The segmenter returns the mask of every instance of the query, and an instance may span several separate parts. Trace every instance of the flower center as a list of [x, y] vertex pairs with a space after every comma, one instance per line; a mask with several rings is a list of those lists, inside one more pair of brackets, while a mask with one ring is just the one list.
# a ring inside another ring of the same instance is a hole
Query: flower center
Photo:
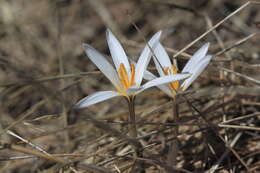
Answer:
[[123, 63], [121, 63], [119, 68], [118, 71], [119, 78], [121, 83], [123, 87], [124, 92], [125, 91], [130, 87], [135, 85], [135, 65], [133, 64], [131, 64], [131, 75], [132, 76], [128, 77], [128, 74], [125, 67]]
[[[172, 65], [171, 67], [165, 67], [163, 70], [165, 75], [170, 75], [177, 74], [178, 72], [178, 71], [177, 67]], [[171, 90], [175, 92], [177, 92], [179, 88], [179, 81], [174, 81], [176, 82], [172, 82], [168, 84]]]

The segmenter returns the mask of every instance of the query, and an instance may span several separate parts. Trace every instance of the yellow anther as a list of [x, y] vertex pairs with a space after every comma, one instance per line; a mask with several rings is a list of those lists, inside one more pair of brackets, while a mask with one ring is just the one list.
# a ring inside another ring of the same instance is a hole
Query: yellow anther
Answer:
[[[175, 93], [179, 88], [179, 81], [174, 81], [176, 82], [171, 82], [170, 85], [173, 91], [174, 89]], [[172, 66], [172, 72], [173, 74], [177, 74], [178, 72], [177, 67], [176, 66]]]
[[[165, 75], [170, 75], [177, 74], [178, 72], [177, 68], [176, 66], [172, 66], [170, 67], [165, 67], [163, 70]], [[172, 91], [177, 92], [177, 91], [179, 88], [179, 81], [177, 81], [169, 83], [169, 87], [170, 87]]]
[[170, 88], [174, 91], [176, 92], [179, 88], [179, 81], [174, 81], [176, 82], [171, 82], [170, 84]]
[[165, 75], [169, 75], [170, 74], [169, 71], [169, 67], [165, 67], [163, 70], [163, 71]]
[[120, 80], [122, 85], [123, 85], [124, 89], [127, 89], [129, 87], [129, 83], [128, 76], [126, 69], [123, 63], [121, 63], [118, 71], [119, 77]]
[[172, 66], [172, 68], [173, 74], [177, 74], [178, 72], [178, 70], [176, 66]]

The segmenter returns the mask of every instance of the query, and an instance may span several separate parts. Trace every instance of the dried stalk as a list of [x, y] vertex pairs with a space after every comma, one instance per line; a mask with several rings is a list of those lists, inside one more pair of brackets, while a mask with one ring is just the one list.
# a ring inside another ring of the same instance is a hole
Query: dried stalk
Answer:
[[[128, 125], [130, 137], [134, 138], [132, 139], [137, 139], [138, 134], [137, 133], [136, 119], [135, 110], [135, 104], [134, 106], [135, 97], [133, 96], [131, 96], [127, 99], [129, 111], [129, 118], [128, 116], [129, 125]], [[144, 171], [143, 170], [142, 162], [138, 161], [137, 159], [138, 157], [142, 157], [142, 153], [138, 147], [134, 146], [133, 145], [134, 155], [134, 162], [130, 171], [130, 173], [140, 172]]]
[[136, 119], [135, 111], [134, 100], [135, 98], [134, 97], [130, 97], [128, 100], [129, 115], [128, 119], [129, 123], [129, 132], [131, 137], [133, 138], [137, 138], [137, 134]]
[[[178, 148], [179, 148], [178, 146], [178, 142], [177, 137], [176, 140], [173, 140], [170, 147], [168, 155], [167, 162], [168, 166], [176, 166], [177, 162]], [[174, 123], [178, 123], [179, 115], [177, 101], [177, 97], [173, 97], [172, 99], [173, 117], [173, 121]], [[177, 125], [173, 128], [172, 132], [174, 137], [176, 137], [178, 136], [178, 125]]]

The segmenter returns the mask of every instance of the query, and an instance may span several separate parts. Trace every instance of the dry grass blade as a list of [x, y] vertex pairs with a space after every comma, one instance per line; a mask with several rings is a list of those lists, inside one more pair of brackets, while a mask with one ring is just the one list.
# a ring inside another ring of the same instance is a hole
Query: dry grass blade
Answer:
[[101, 121], [99, 121], [92, 117], [90, 114], [92, 114], [89, 110], [88, 114], [83, 115], [90, 120], [94, 125], [103, 130], [107, 132], [120, 138], [125, 140], [131, 144], [138, 148], [142, 148], [142, 147], [141, 143], [137, 140], [126, 135], [115, 129], [114, 129], [107, 124]]
[[246, 37], [242, 39], [241, 39], [233, 44], [216, 53], [215, 55], [214, 53], [214, 56], [218, 56], [228, 51], [233, 48], [238, 46], [244, 43], [251, 38], [260, 33], [253, 33], [251, 34]]
[[[208, 173], [214, 173], [218, 168], [220, 164], [227, 156], [229, 152], [229, 151], [227, 148], [226, 150], [218, 160], [217, 163], [216, 163], [207, 171], [205, 172]], [[237, 134], [231, 142], [230, 145], [230, 147], [234, 147], [234, 146], [238, 141], [241, 136], [242, 136], [242, 132], [241, 132]]]
[[90, 72], [83, 72], [75, 74], [68, 74], [53, 76], [49, 77], [45, 77], [32, 80], [11, 82], [3, 84], [0, 85], [0, 87], [6, 87], [26, 85], [32, 85], [36, 83], [48, 82], [50, 81], [66, 79], [73, 78], [80, 78], [88, 75], [92, 75], [101, 74], [101, 72], [99, 71], [94, 71]]
[[220, 67], [220, 69], [225, 71], [229, 73], [231, 73], [235, 75], [245, 79], [258, 85], [260, 85], [260, 80], [257, 80], [253, 78], [243, 74], [230, 70], [226, 68]]
[[15, 126], [16, 125], [21, 122], [27, 117], [29, 116], [40, 107], [44, 105], [46, 101], [44, 100], [43, 100], [39, 102], [26, 112], [25, 113], [21, 115], [19, 119], [15, 121], [4, 129], [0, 131], [0, 136], [4, 133], [8, 132], [6, 131], [8, 130]]
[[185, 99], [188, 104], [196, 111], [199, 115], [208, 125], [211, 129], [216, 135], [217, 136], [218, 136], [225, 145], [236, 157], [243, 165], [247, 170], [249, 170], [248, 166], [246, 164], [243, 160], [237, 153], [236, 151], [232, 149], [233, 148], [229, 146], [231, 145], [225, 143], [225, 140], [223, 138], [219, 133], [215, 127], [214, 124], [213, 124], [209, 121], [207, 119], [204, 114], [205, 113], [201, 113], [191, 102], [189, 102], [187, 98], [186, 99], [184, 95], [184, 97]]
[[231, 128], [238, 129], [247, 130], [260, 131], [260, 127], [255, 127], [240, 125], [234, 125], [222, 124], [217, 125], [220, 127], [227, 128]]
[[216, 24], [200, 36], [196, 39], [190, 43], [182, 49], [176, 54], [172, 57], [175, 58], [181, 54], [183, 52], [189, 48], [194, 44], [205, 36], [209, 33], [216, 29], [219, 26], [231, 17], [246, 7], [250, 4], [252, 3], [249, 1], [247, 2], [236, 10], [230, 14], [222, 20]]

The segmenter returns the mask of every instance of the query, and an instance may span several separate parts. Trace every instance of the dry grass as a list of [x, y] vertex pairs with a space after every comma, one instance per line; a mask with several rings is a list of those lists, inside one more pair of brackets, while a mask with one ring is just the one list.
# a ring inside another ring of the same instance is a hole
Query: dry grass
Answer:
[[[176, 168], [181, 172], [260, 172], [260, 86], [260, 59], [259, 38], [260, 5], [256, 3], [249, 4], [222, 23], [214, 30], [210, 28], [247, 2], [242, 0], [232, 1], [227, 0], [213, 1], [173, 1], [143, 0], [139, 1], [97, 0], [82, 1], [78, 0], [41, 1], [27, 0], [12, 1], [2, 0], [0, 6], [0, 94], [1, 98], [0, 121], [0, 173], [26, 173], [37, 172], [41, 173], [62, 172], [116, 172], [125, 173], [130, 171], [133, 163], [141, 161], [147, 173], [165, 172], [167, 154], [170, 142], [177, 139], [170, 133], [172, 127], [179, 126], [179, 133], [177, 137], [180, 143]], [[180, 50], [186, 51], [177, 56], [181, 68], [193, 52], [206, 41], [211, 43], [209, 53], [215, 55], [213, 60], [207, 69], [196, 81], [187, 93], [179, 97], [180, 122], [174, 123], [171, 119], [171, 103], [168, 97], [155, 88], [142, 93], [136, 100], [139, 140], [142, 145], [143, 157], [134, 160], [130, 144], [139, 145], [138, 141], [127, 136], [127, 105], [122, 98], [116, 98], [77, 112], [72, 111], [71, 107], [81, 98], [96, 91], [111, 89], [110, 84], [89, 60], [83, 51], [82, 43], [88, 43], [107, 55], [108, 51], [105, 39], [105, 31], [108, 26], [121, 40], [130, 57], [135, 59], [145, 43], [144, 38], [148, 38], [158, 30], [163, 30], [162, 43], [167, 47], [170, 54], [174, 55]], [[187, 49], [183, 49], [207, 31], [211, 31]], [[140, 34], [131, 23], [136, 24], [140, 29]]]

